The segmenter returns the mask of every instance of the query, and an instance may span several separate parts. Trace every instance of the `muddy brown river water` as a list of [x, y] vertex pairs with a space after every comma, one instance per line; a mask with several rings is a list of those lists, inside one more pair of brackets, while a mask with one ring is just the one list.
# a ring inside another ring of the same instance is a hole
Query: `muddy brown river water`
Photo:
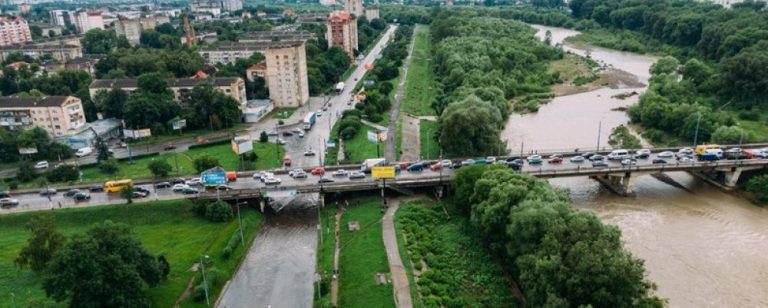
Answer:
[[[635, 184], [635, 196], [627, 198], [613, 195], [588, 178], [571, 178], [551, 180], [554, 185], [569, 189], [576, 207], [595, 211], [604, 222], [616, 225], [622, 230], [625, 246], [634, 254], [644, 260], [650, 279], [658, 285], [657, 295], [668, 299], [670, 307], [768, 307], [768, 210], [757, 207], [738, 197], [724, 193], [686, 173], [669, 173], [670, 177], [688, 190], [676, 188], [649, 176], [639, 176]], [[644, 88], [604, 89], [556, 98], [534, 114], [512, 115], [503, 136], [512, 152], [519, 152], [522, 144], [526, 152], [532, 149], [544, 150], [555, 149], [596, 148], [598, 123], [602, 121], [601, 147], [607, 147], [607, 138], [612, 128], [627, 121], [626, 114], [611, 109], [636, 103], [637, 96], [622, 100], [609, 98], [614, 94], [629, 91], [643, 92]], [[648, 69], [655, 59], [647, 56], [592, 47], [566, 45], [564, 49], [584, 55], [587, 47], [592, 58], [637, 76], [638, 81], [647, 83], [649, 76]], [[561, 42], [567, 37], [579, 33], [573, 30], [537, 26], [541, 37], [546, 30], [552, 32], [552, 42]]]

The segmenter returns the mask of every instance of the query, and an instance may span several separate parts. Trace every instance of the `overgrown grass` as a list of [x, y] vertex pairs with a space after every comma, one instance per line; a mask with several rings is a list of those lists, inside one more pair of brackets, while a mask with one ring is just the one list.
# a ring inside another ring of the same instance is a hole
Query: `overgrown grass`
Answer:
[[572, 37], [566, 38], [565, 42], [578, 43], [585, 43], [607, 48], [644, 54], [646, 53], [653, 54], [668, 54], [673, 55], [679, 58], [686, 55], [685, 50], [679, 47], [673, 46], [652, 38], [645, 34], [638, 32], [627, 30], [617, 30], [593, 29]]
[[400, 215], [396, 212], [394, 222], [395, 226], [397, 243], [398, 243], [398, 248], [402, 263], [407, 275], [412, 302], [413, 307], [419, 308], [423, 306], [416, 282], [413, 272], [413, 264], [411, 260], [410, 254], [406, 247], [406, 240], [403, 233], [398, 230], [403, 230], [404, 226], [400, 219], [396, 218]]
[[331, 307], [330, 281], [331, 281], [333, 273], [333, 262], [335, 238], [334, 239], [335, 221], [336, 207], [327, 205], [320, 213], [320, 218], [322, 229], [322, 241], [318, 243], [317, 258], [317, 271], [323, 278], [323, 284], [327, 284], [326, 287], [328, 292], [322, 295], [318, 301], [317, 295], [314, 298], [314, 307]]
[[280, 120], [289, 118], [297, 109], [298, 108], [292, 107], [280, 107], [282, 108], [278, 108], [274, 111], [273, 112], [273, 116], [271, 116], [275, 119], [279, 119]]
[[475, 237], [465, 217], [460, 215], [451, 206], [447, 205], [451, 218], [447, 218], [440, 203], [423, 200], [405, 204], [396, 215], [398, 237], [407, 239], [405, 245], [408, 253], [401, 251], [401, 255], [410, 255], [412, 262], [421, 273], [418, 279], [419, 293], [425, 307], [515, 307], [516, 303], [512, 297], [511, 290], [501, 268]]
[[440, 148], [439, 143], [435, 139], [435, 134], [439, 129], [439, 123], [435, 121], [424, 120], [420, 120], [420, 150], [421, 156], [425, 159], [437, 159], [440, 155]]
[[[31, 213], [0, 215], [0, 231], [3, 235], [0, 241], [0, 282], [0, 306], [7, 307], [25, 306], [31, 300], [45, 297], [40, 278], [28, 269], [19, 269], [12, 262], [25, 244], [30, 234], [22, 227], [30, 218], [40, 215], [51, 215], [55, 218], [58, 229], [67, 236], [86, 231], [93, 224], [109, 220], [130, 225], [134, 235], [151, 254], [164, 254], [171, 265], [171, 271], [167, 280], [146, 291], [154, 307], [172, 307], [184, 291], [190, 279], [196, 274], [189, 270], [201, 255], [209, 255], [211, 261], [210, 268], [220, 272], [223, 276], [213, 288], [211, 293], [214, 301], [227, 279], [231, 277], [247, 249], [239, 246], [228, 259], [222, 259], [221, 254], [229, 239], [239, 228], [236, 220], [224, 223], [213, 223], [194, 215], [191, 210], [191, 205], [183, 200], [172, 200], [141, 203], [130, 205], [105, 206]], [[255, 235], [255, 231], [262, 218], [256, 210], [244, 209], [241, 213], [243, 221], [246, 244], [248, 248]], [[188, 299], [180, 303], [182, 307], [202, 307]]]
[[428, 25], [417, 25], [414, 31], [415, 38], [411, 64], [408, 71], [408, 77], [405, 84], [404, 95], [401, 111], [414, 115], [434, 115], [435, 113], [430, 105], [437, 95], [437, 87], [433, 70], [432, 50], [430, 28]]
[[[339, 300], [339, 307], [394, 307], [393, 290], [391, 284], [376, 285], [375, 273], [383, 273], [389, 276], [389, 268], [382, 236], [382, 230], [381, 221], [383, 214], [379, 206], [380, 202], [377, 196], [361, 199], [359, 205], [352, 206], [346, 210], [342, 218], [340, 238]], [[347, 224], [351, 221], [357, 221], [360, 227], [358, 231], [348, 231]]]
[[376, 131], [376, 129], [368, 125], [362, 124], [361, 129], [354, 138], [344, 141], [344, 147], [345, 153], [349, 154], [348, 158], [345, 155], [345, 161], [354, 163], [361, 162], [366, 159], [373, 158], [382, 157], [385, 146], [384, 142], [378, 144], [378, 154], [377, 151], [377, 145], [367, 139], [367, 131]]
[[227, 135], [231, 132], [248, 129], [249, 124], [243, 123], [234, 124], [233, 127], [216, 130], [202, 129], [183, 129], [179, 132], [171, 132], [166, 135], [154, 135], [148, 138], [136, 139], [137, 140], [129, 139], [128, 142], [137, 146], [143, 146], [147, 141], [150, 145], [154, 144], [171, 143], [178, 140], [185, 139], [194, 138], [198, 136], [209, 135]]

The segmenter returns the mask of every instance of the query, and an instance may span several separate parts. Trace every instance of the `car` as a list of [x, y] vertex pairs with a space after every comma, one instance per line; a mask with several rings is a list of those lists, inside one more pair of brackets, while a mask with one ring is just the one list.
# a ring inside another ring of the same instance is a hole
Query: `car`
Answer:
[[132, 197], [135, 198], [143, 198], [148, 196], [150, 194], [140, 191], [133, 191], [132, 193]]
[[265, 185], [279, 185], [281, 182], [282, 181], [278, 178], [273, 177], [269, 177], [265, 179], [264, 182]]
[[223, 184], [218, 186], [217, 185], [216, 190], [221, 191], [228, 191], [232, 189], [232, 188], [225, 184]]
[[183, 189], [190, 188], [190, 186], [185, 184], [179, 183], [178, 184], [174, 184], [171, 191], [178, 192], [185, 190]]
[[755, 149], [750, 151], [753, 157], [758, 158], [764, 158], [768, 157], [768, 149]]
[[541, 164], [543, 160], [541, 156], [539, 155], [532, 155], [526, 158], [529, 164]]
[[349, 174], [349, 179], [361, 179], [365, 178], [365, 173], [364, 173], [360, 171], [354, 171]]
[[610, 160], [619, 160], [619, 161], [630, 158], [631, 157], [629, 151], [624, 149], [619, 149], [611, 151], [607, 156], [607, 159]]
[[0, 191], [0, 198], [9, 198], [11, 197], [10, 193], [6, 192], [4, 192]]
[[91, 192], [102, 192], [104, 191], [104, 187], [100, 185], [94, 185], [92, 186], [91, 186], [87, 189]]
[[682, 157], [679, 159], [679, 163], [684, 164], [690, 164], [695, 163], [695, 159], [694, 159], [691, 157], [685, 156], [687, 157]]
[[314, 156], [317, 154], [311, 149], [309, 149], [305, 151], [303, 155], [306, 156]]
[[509, 156], [504, 160], [507, 162], [511, 162], [516, 160], [519, 159], [524, 158], [520, 156], [512, 155], [514, 156]]
[[76, 194], [82, 192], [78, 189], [71, 189], [67, 191], [63, 194], [66, 197], [72, 197]]
[[640, 149], [635, 152], [635, 155], [639, 155], [644, 154], [649, 155], [651, 154], [651, 150], [649, 149]]
[[659, 158], [671, 158], [675, 157], [675, 153], [670, 151], [664, 151], [657, 154], [658, 159]]
[[289, 172], [289, 176], [293, 177], [294, 178], [307, 178], [307, 174], [304, 170], [300, 169], [294, 169]]
[[295, 128], [291, 130], [292, 133], [299, 134], [303, 133], [303, 131], [301, 129]]
[[562, 163], [563, 159], [561, 157], [553, 155], [554, 156], [550, 156], [549, 160], [548, 158], [548, 163], [551, 164], [558, 164]]
[[349, 172], [343, 169], [341, 169], [334, 171], [332, 174], [333, 177], [348, 177], [349, 173]]
[[329, 183], [336, 182], [333, 179], [322, 176], [321, 177], [318, 181], [318, 183]]
[[589, 160], [594, 162], [595, 161], [604, 161], [606, 159], [605, 156], [597, 154], [593, 155], [588, 158]]
[[127, 147], [127, 143], [123, 141], [121, 141], [117, 143], [117, 146], [120, 148], [125, 148]]
[[463, 166], [462, 162], [454, 162], [451, 166], [452, 169], [458, 169], [462, 167]]
[[684, 156], [689, 156], [694, 154], [694, 149], [689, 147], [684, 148], [680, 149], [679, 149], [677, 153], [675, 154], [679, 157]]
[[191, 186], [202, 186], [203, 184], [201, 178], [191, 178], [185, 182], [186, 185]]
[[282, 131], [282, 136], [287, 137], [293, 136], [293, 133], [289, 131], [284, 131], [283, 133]]
[[171, 180], [171, 184], [185, 184], [186, 182], [186, 180], [182, 178], [175, 178]]
[[0, 200], [0, 206], [5, 207], [10, 207], [19, 205], [19, 201], [17, 199], [11, 198], [3, 198], [1, 199]]
[[485, 160], [487, 162], [485, 163], [492, 164], [496, 162], [496, 157], [491, 156], [488, 156], [488, 158], [487, 156]]
[[317, 175], [321, 176], [325, 174], [325, 169], [322, 167], [316, 167], [318, 168], [314, 168], [310, 173], [313, 175]]
[[47, 169], [49, 167], [49, 163], [46, 161], [40, 161], [36, 163], [34, 167], [36, 169]]
[[418, 162], [410, 165], [406, 170], [406, 171], [411, 172], [419, 172], [423, 170], [425, 166], [424, 165], [423, 163]]
[[144, 187], [140, 186], [134, 186], [133, 189], [134, 191], [138, 191], [143, 192], [149, 194], [150, 192], [150, 190]]
[[625, 166], [632, 166], [637, 164], [637, 160], [635, 159], [631, 159], [625, 159], [621, 161], [621, 164]]
[[161, 188], [159, 189], [168, 188], [172, 186], [173, 185], [169, 182], [160, 182], [155, 184], [155, 188]]
[[317, 117], [321, 117], [323, 113], [322, 114], [322, 110], [318, 110], [317, 112], [316, 110], [316, 115]]
[[274, 173], [268, 172], [262, 172], [260, 177], [258, 179], [262, 182], [264, 182], [267, 178], [274, 177]]
[[186, 187], [180, 191], [182, 192], [180, 193], [185, 194], [198, 194], [199, 192], [200, 191], [196, 188], [190, 187]]
[[85, 192], [79, 192], [73, 196], [73, 200], [76, 202], [80, 202], [89, 201], [91, 198], [90, 194], [89, 194]]
[[278, 136], [279, 134], [278, 132], [273, 130], [274, 131], [271, 131], [267, 132], [267, 135], [270, 136]]
[[281, 138], [277, 138], [276, 143], [280, 145], [284, 145], [286, 142], [285, 140]]
[[653, 159], [652, 162], [654, 164], [667, 164], [668, 162], [664, 159], [656, 158], [658, 159]]
[[603, 160], [596, 160], [592, 161], [592, 167], [595, 168], [601, 168], [608, 167], [608, 164]]
[[522, 159], [517, 159], [509, 162], [507, 162], [507, 166], [512, 169], [518, 171], [522, 168], [524, 164], [524, 160]]
[[353, 102], [354, 101], [348, 101], [347, 104], [349, 106], [351, 106]]
[[46, 188], [42, 190], [38, 193], [42, 196], [48, 196], [55, 195], [57, 194], [57, 190], [54, 188]]
[[574, 156], [570, 158], [569, 157], [569, 161], [573, 163], [581, 163], [585, 161], [586, 160], [585, 157], [584, 157], [580, 155], [576, 155], [578, 156]]
[[472, 159], [467, 159], [461, 162], [462, 166], [465, 166], [474, 164], [476, 162]]
[[165, 151], [175, 150], [177, 147], [175, 145], [169, 144], [170, 145], [166, 145], [163, 149]]
[[632, 157], [634, 159], [646, 159], [650, 157], [650, 154], [646, 153], [641, 153], [637, 154], [633, 154]]
[[442, 169], [443, 167], [443, 166], [442, 162], [436, 162], [430, 166], [430, 169], [434, 171], [438, 171]]
[[303, 138], [305, 135], [305, 133], [303, 132], [299, 132], [298, 134], [299, 138]]
[[581, 156], [586, 159], [590, 159], [593, 155], [594, 156], [598, 154], [594, 152], [587, 152], [580, 155]]

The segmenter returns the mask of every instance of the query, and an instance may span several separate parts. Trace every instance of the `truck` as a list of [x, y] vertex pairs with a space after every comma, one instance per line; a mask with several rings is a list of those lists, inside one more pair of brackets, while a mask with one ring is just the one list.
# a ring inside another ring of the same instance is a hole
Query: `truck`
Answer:
[[289, 154], [285, 154], [285, 156], [283, 158], [283, 162], [284, 166], [289, 167], [290, 167], [292, 163], [292, 159], [290, 155]]
[[344, 82], [340, 82], [336, 84], [336, 89], [337, 93], [341, 93], [343, 91], [345, 87], [345, 83]]
[[370, 173], [372, 168], [375, 167], [380, 166], [384, 166], [388, 163], [387, 162], [385, 158], [370, 158], [372, 159], [367, 159], [362, 162], [360, 171], [364, 172], [365, 173]]
[[317, 116], [316, 112], [309, 112], [305, 117], [303, 122], [303, 126], [304, 130], [310, 130], [312, 126], [316, 123]]

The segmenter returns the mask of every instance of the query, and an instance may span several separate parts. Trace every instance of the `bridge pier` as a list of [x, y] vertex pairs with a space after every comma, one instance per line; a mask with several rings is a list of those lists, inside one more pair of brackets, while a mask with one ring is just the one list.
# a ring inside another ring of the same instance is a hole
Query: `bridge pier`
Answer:
[[617, 194], [625, 197], [633, 195], [634, 179], [631, 172], [626, 172], [622, 174], [614, 174], [596, 175], [590, 177], [601, 183], [605, 187]]
[[733, 167], [731, 171], [723, 172], [724, 176], [724, 185], [729, 188], [731, 189], [735, 189], [737, 185], [738, 181], [743, 169], [739, 167]]
[[754, 170], [762, 168], [761, 166], [749, 166], [745, 167], [737, 166], [732, 166], [734, 167], [720, 168], [706, 172], [694, 171], [689, 172], [693, 175], [725, 191], [732, 191], [736, 189], [741, 175], [744, 171]]
[[265, 207], [266, 203], [265, 198], [261, 198], [259, 201], [259, 204], [261, 213], [264, 213], [265, 211]]

